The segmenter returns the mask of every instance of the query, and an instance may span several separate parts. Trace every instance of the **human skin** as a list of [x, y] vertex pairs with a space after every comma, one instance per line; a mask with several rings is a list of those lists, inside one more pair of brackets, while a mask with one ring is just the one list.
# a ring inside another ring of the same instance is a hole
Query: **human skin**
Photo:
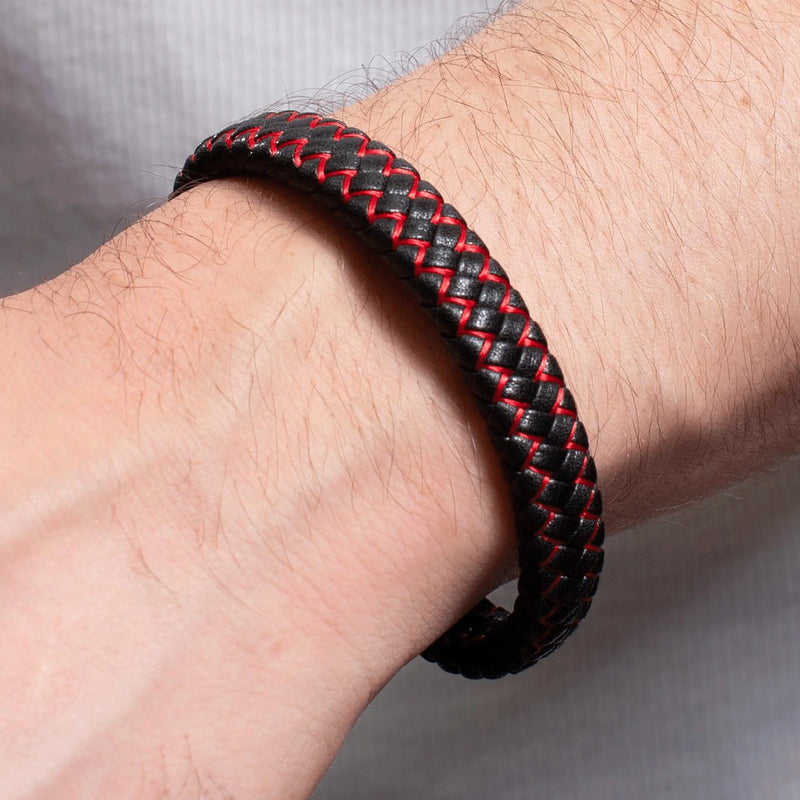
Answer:
[[[5, 386], [0, 417], [0, 609], [4, 656], [0, 663], [0, 794], [5, 798], [304, 798], [312, 791], [360, 712], [388, 679], [513, 569], [513, 523], [503, 482], [483, 425], [456, 371], [411, 300], [354, 237], [290, 189], [228, 180], [199, 187], [164, 205], [59, 278], [5, 301], [0, 309], [0, 364]], [[340, 115], [406, 156], [458, 208], [507, 269], [561, 364], [592, 443], [611, 532], [685, 502], [796, 451], [798, 435], [798, 298], [792, 277], [798, 236], [798, 175], [793, 132], [798, 113], [798, 26], [781, 4], [585, 3], [523, 4], [463, 46]]]

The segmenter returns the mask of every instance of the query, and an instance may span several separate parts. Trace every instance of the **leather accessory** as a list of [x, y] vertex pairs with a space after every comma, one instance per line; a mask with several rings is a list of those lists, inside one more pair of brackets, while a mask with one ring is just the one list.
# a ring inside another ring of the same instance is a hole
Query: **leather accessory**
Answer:
[[201, 143], [176, 177], [173, 196], [207, 179], [240, 176], [280, 181], [312, 196], [354, 229], [367, 246], [381, 255], [411, 291], [434, 324], [459, 367], [487, 423], [511, 491], [519, 545], [518, 595], [511, 613], [484, 599], [421, 654], [446, 670], [472, 678], [496, 678], [521, 671], [556, 649], [576, 627], [589, 609], [603, 563], [601, 501], [587, 437], [557, 363], [549, 351], [544, 336], [498, 262], [492, 258], [483, 242], [432, 185], [422, 180], [416, 169], [381, 143], [339, 121], [314, 114], [290, 111], [264, 114], [229, 127]]

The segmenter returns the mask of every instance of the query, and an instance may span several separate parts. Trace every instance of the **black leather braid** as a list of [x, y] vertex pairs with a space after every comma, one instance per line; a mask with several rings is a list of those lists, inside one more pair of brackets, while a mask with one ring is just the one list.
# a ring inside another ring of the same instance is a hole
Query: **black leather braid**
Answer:
[[336, 120], [294, 112], [264, 114], [231, 127], [202, 142], [175, 179], [174, 194], [202, 181], [221, 177], [248, 176], [283, 181], [312, 196], [357, 231], [366, 245], [383, 255], [398, 276], [406, 283], [435, 325], [460, 368], [486, 420], [510, 486], [518, 532], [520, 576], [513, 614], [484, 600], [421, 654], [446, 670], [472, 678], [495, 678], [522, 670], [557, 648], [587, 614], [603, 562], [601, 498], [584, 428], [578, 420], [575, 405], [540, 328], [530, 317], [524, 302], [478, 236], [469, 229], [458, 212], [410, 165], [382, 144]]

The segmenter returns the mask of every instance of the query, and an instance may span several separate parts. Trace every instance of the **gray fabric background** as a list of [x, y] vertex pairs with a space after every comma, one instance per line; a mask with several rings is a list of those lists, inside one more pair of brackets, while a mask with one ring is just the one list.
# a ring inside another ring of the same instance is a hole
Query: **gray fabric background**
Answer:
[[[497, 683], [467, 683], [417, 659], [396, 677], [363, 716], [314, 796], [316, 800], [375, 798], [637, 800], [800, 799], [800, 600], [797, 525], [800, 520], [800, 462], [796, 461], [665, 519], [611, 540], [606, 573], [590, 618], [569, 645], [532, 671]], [[442, 36], [462, 16], [488, 10], [479, 0], [391, 3], [378, 0], [265, 0], [256, 4], [237, 0], [105, 2], [98, 0], [4, 0], [0, 42], [0, 157], [3, 213], [0, 217], [0, 295], [21, 290], [72, 265], [167, 194], [176, 167], [204, 135], [288, 94], [311, 95], [320, 87], [353, 91], [369, 71], [378, 81], [411, 63], [404, 54]]]

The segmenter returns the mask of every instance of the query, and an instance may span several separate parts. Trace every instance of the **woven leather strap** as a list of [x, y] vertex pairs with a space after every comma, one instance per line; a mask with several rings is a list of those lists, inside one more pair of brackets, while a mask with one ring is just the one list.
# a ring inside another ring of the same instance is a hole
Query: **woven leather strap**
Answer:
[[286, 182], [320, 201], [356, 231], [367, 246], [380, 253], [412, 292], [433, 322], [463, 374], [486, 421], [510, 487], [517, 524], [520, 573], [517, 598], [512, 614], [485, 599], [421, 654], [446, 670], [472, 678], [495, 678], [525, 669], [558, 647], [587, 613], [603, 562], [601, 500], [585, 431], [577, 416], [575, 405], [539, 326], [531, 320], [525, 304], [485, 245], [433, 186], [421, 179], [416, 169], [384, 145], [334, 119], [289, 111], [262, 115], [230, 127], [204, 141], [187, 160], [173, 187], [176, 194], [199, 182], [222, 177], [249, 176]]

